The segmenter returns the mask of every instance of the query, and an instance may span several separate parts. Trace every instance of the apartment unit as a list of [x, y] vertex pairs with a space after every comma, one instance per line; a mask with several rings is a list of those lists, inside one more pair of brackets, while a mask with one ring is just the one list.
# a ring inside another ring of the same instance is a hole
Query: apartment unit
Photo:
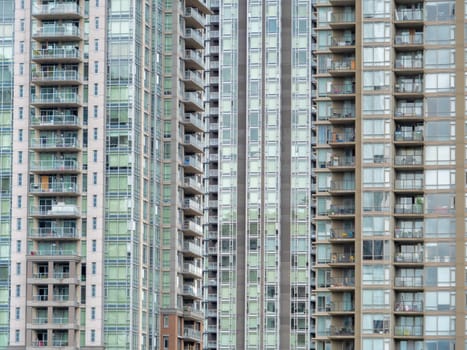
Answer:
[[219, 3], [219, 44], [218, 155], [217, 262], [216, 289], [207, 289], [217, 293], [217, 318], [208, 318], [207, 325], [216, 325], [217, 335], [207, 334], [207, 339], [216, 342], [216, 349], [308, 349], [312, 346], [311, 311], [311, 219], [312, 152], [311, 148], [312, 124], [311, 84], [312, 5], [310, 1], [251, 0], [247, 1], [228, 0]]
[[317, 84], [316, 205], [316, 307], [313, 312], [316, 322], [316, 348], [320, 350], [388, 349], [403, 350], [465, 348], [465, 249], [466, 245], [465, 198], [465, 114], [465, 4], [461, 1], [383, 1], [323, 0], [317, 2]]
[[29, 1], [1, 1], [2, 31], [2, 144], [7, 145], [2, 150], [2, 221], [1, 240], [11, 242], [9, 252], [2, 243], [0, 348], [12, 349], [153, 349], [159, 342], [159, 214], [160, 170], [159, 163], [160, 95], [159, 83], [162, 3], [155, 1], [51, 1], [47, 0]]

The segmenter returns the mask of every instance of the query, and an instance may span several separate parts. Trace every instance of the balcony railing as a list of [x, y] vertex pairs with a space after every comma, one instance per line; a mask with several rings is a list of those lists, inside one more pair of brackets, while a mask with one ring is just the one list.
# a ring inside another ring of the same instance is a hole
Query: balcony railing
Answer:
[[355, 208], [354, 206], [344, 205], [331, 205], [331, 207], [328, 211], [328, 215], [351, 215], [355, 214]]
[[397, 253], [394, 257], [394, 262], [401, 263], [422, 263], [424, 259], [423, 254], [424, 253], [418, 252], [406, 252], [402, 253]]
[[191, 242], [184, 242], [183, 246], [183, 250], [189, 252], [193, 253], [197, 255], [202, 255], [202, 251], [201, 246]]
[[351, 252], [349, 253], [331, 253], [331, 260], [330, 262], [334, 264], [335, 263], [354, 263], [355, 261], [355, 254]]
[[36, 161], [31, 164], [31, 170], [36, 171], [60, 171], [65, 170], [70, 171], [74, 171], [79, 169], [77, 160], [68, 160], [44, 160]]
[[38, 256], [75, 256], [77, 255], [77, 251], [73, 249], [64, 249], [56, 248], [54, 249], [44, 249], [34, 250], [30, 252], [30, 255], [33, 256], [37, 255]]
[[184, 263], [183, 266], [183, 272], [200, 276], [202, 275], [202, 270], [201, 268], [189, 263]]
[[355, 58], [349, 58], [347, 59], [333, 60], [331, 63], [330, 71], [331, 70], [335, 70], [339, 71], [344, 70], [354, 70], [355, 68]]
[[334, 12], [332, 13], [331, 14], [331, 24], [340, 23], [350, 23], [355, 22], [355, 12]]
[[395, 92], [402, 93], [422, 93], [423, 91], [422, 92], [423, 81], [414, 81], [412, 82], [396, 82], [395, 88]]
[[395, 44], [398, 45], [419, 45], [423, 44], [423, 32], [414, 32], [416, 33], [408, 34], [410, 33], [404, 34], [397, 34], [395, 38]]
[[423, 336], [423, 326], [415, 326], [409, 325], [411, 326], [396, 325], [394, 331], [395, 336], [408, 336], [413, 337], [415, 336], [419, 337]]
[[32, 59], [80, 59], [80, 51], [75, 48], [47, 48], [45, 49], [33, 49], [32, 54]]
[[78, 238], [78, 234], [75, 228], [67, 227], [56, 227], [52, 228], [45, 228], [31, 229], [29, 232], [29, 236], [32, 238]]
[[79, 81], [79, 72], [75, 70], [55, 70], [53, 71], [37, 71], [32, 73], [32, 81], [69, 81]]
[[420, 276], [416, 277], [404, 277], [396, 276], [395, 279], [395, 286], [398, 287], [419, 288], [423, 287], [423, 277]]
[[401, 301], [396, 301], [396, 303], [394, 306], [394, 311], [399, 312], [419, 312], [423, 311], [423, 301], [419, 300], [407, 301], [409, 300], [399, 300]]
[[333, 287], [354, 287], [355, 285], [355, 278], [353, 277], [332, 277], [330, 282], [330, 286]]
[[187, 17], [191, 17], [196, 21], [202, 25], [204, 26], [205, 24], [205, 19], [199, 12], [196, 8], [192, 8], [190, 7], [185, 9], [185, 16]]
[[341, 38], [335, 37], [331, 39], [331, 46], [334, 47], [351, 47], [355, 45], [355, 37], [347, 38]]
[[423, 10], [421, 9], [397, 9], [395, 13], [395, 20], [398, 21], [419, 21], [423, 20]]
[[423, 214], [423, 204], [396, 204], [395, 207], [395, 213], [398, 214]]
[[189, 28], [185, 30], [185, 38], [187, 39], [191, 39], [197, 43], [199, 45], [197, 46], [203, 47], [204, 45], [203, 35], [198, 31], [190, 28]]
[[355, 190], [355, 181], [331, 181], [331, 186], [330, 190], [333, 191], [351, 191]]
[[205, 63], [203, 57], [201, 53], [195, 50], [186, 50], [185, 53], [185, 58], [186, 60], [190, 60], [195, 62], [201, 67], [203, 67]]
[[185, 113], [183, 118], [183, 122], [187, 124], [191, 124], [197, 128], [199, 130], [204, 130], [204, 124], [199, 114], [197, 113]]
[[197, 340], [201, 340], [201, 332], [198, 330], [192, 328], [184, 327], [184, 337], [185, 337]]
[[331, 87], [331, 91], [327, 93], [330, 94], [335, 94], [344, 95], [351, 94], [355, 94], [355, 84], [351, 83], [345, 83], [343, 84], [332, 84]]
[[79, 120], [76, 115], [57, 112], [32, 118], [31, 125], [36, 126], [63, 126], [67, 125], [72, 126], [79, 126]]
[[190, 209], [196, 211], [202, 211], [201, 204], [194, 200], [190, 199], [185, 199], [183, 202], [183, 209]]
[[394, 140], [397, 141], [423, 141], [423, 132], [421, 131], [396, 131], [394, 136]]
[[423, 179], [396, 179], [395, 184], [395, 189], [398, 190], [422, 190], [424, 187], [424, 183]]
[[396, 226], [395, 231], [395, 236], [396, 238], [405, 239], [419, 239], [423, 238], [424, 234], [423, 233], [423, 229], [409, 229], [397, 228]]
[[54, 295], [53, 298], [54, 302], [55, 301], [61, 302], [68, 301], [70, 300], [69, 295]]
[[202, 234], [203, 233], [202, 226], [191, 220], [185, 220], [182, 226], [182, 230], [186, 231], [190, 231], [198, 234]]
[[395, 117], [414, 117], [414, 116], [418, 117], [422, 117], [423, 115], [423, 107], [420, 105], [414, 106], [416, 105], [412, 105], [406, 104], [408, 105], [398, 105], [395, 112]]
[[186, 145], [190, 145], [200, 150], [203, 150], [203, 144], [201, 140], [192, 135], [185, 135], [184, 142]]
[[80, 36], [80, 31], [79, 27], [69, 24], [71, 25], [56, 24], [58, 25], [51, 25], [43, 26], [42, 28], [38, 28], [36, 32], [34, 33], [34, 37], [64, 37], [71, 36], [76, 37]]
[[31, 98], [32, 103], [39, 104], [58, 104], [63, 103], [80, 104], [80, 97], [78, 93], [72, 92], [53, 92], [51, 93], [43, 93], [39, 95], [32, 95]]
[[77, 137], [70, 136], [68, 137], [45, 137], [33, 138], [31, 141], [31, 148], [49, 149], [50, 148], [75, 148], [79, 147], [79, 141]]
[[32, 16], [45, 15], [69, 15], [71, 14], [76, 15], [80, 15], [80, 9], [78, 4], [73, 2], [62, 2], [64, 3], [56, 2], [52, 2], [45, 4], [34, 4], [32, 8]]
[[419, 165], [423, 165], [423, 156], [419, 155], [396, 155], [394, 164], [396, 165], [405, 166]]
[[30, 215], [37, 216], [79, 216], [80, 212], [79, 208], [73, 204], [65, 204], [61, 205], [46, 205], [32, 206], [30, 211]]
[[423, 59], [421, 58], [397, 58], [395, 62], [395, 68], [398, 69], [415, 69], [422, 68], [423, 66]]

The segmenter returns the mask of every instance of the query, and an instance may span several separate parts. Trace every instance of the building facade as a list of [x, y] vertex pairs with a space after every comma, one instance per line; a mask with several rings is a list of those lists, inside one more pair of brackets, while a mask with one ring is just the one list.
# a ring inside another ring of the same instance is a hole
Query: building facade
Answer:
[[316, 205], [316, 288], [315, 292], [316, 348], [320, 350], [388, 349], [452, 349], [465, 347], [465, 249], [466, 245], [465, 196], [466, 123], [465, 72], [465, 2], [458, 1], [372, 1], [325, 0], [317, 2], [317, 84]]
[[228, 0], [220, 2], [219, 35], [218, 163], [217, 264], [216, 289], [209, 289], [217, 293], [217, 318], [208, 318], [208, 324], [216, 327], [216, 338], [208, 333], [207, 339], [216, 342], [216, 349], [308, 349], [312, 346], [311, 291], [311, 211], [312, 155], [311, 144], [312, 126], [311, 81], [312, 5], [310, 1], [289, 1], [267, 0], [247, 1]]

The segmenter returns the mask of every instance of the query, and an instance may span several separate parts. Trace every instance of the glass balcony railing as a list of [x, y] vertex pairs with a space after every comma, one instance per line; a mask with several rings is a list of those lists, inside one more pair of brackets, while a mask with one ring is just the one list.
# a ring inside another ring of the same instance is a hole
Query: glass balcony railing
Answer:
[[192, 328], [186, 327], [184, 327], [184, 337], [187, 338], [198, 340], [198, 341], [201, 340], [201, 332], [198, 330]]
[[398, 45], [419, 45], [423, 44], [423, 32], [419, 32], [411, 33], [407, 32], [407, 33], [400, 34], [396, 34], [395, 39], [395, 44]]
[[349, 12], [343, 11], [345, 12], [332, 12], [331, 15], [331, 20], [330, 24], [350, 23], [356, 22], [355, 21], [355, 12], [353, 11], [347, 11]]
[[44, 49], [32, 49], [32, 60], [39, 59], [80, 59], [80, 53], [79, 49], [75, 48], [48, 48]]
[[34, 104], [59, 104], [63, 103], [80, 104], [80, 97], [78, 93], [72, 92], [54, 92], [50, 93], [43, 93], [39, 95], [31, 95], [31, 102]]
[[411, 9], [406, 8], [402, 9], [397, 9], [395, 12], [395, 20], [398, 21], [422, 21], [423, 19], [423, 10], [421, 9]]
[[408, 229], [396, 227], [395, 230], [395, 237], [401, 239], [419, 239], [423, 238], [424, 234], [423, 233], [423, 229]]
[[396, 179], [395, 184], [395, 189], [398, 190], [422, 190], [424, 186], [424, 182], [423, 179]]
[[74, 2], [51, 2], [46, 4], [37, 4], [37, 3], [32, 6], [32, 16], [47, 15], [73, 15], [80, 16], [80, 9], [78, 4]]
[[419, 288], [423, 287], [423, 279], [421, 276], [413, 277], [406, 277], [396, 276], [395, 279], [395, 286], [398, 287]]
[[204, 47], [204, 41], [203, 36], [199, 31], [189, 28], [185, 30], [185, 38], [186, 40], [190, 40], [196, 43], [197, 46], [201, 48]]
[[205, 19], [196, 8], [189, 7], [185, 9], [185, 17], [189, 17], [193, 19], [192, 20], [197, 22], [199, 25], [204, 26], [206, 22]]
[[185, 60], [189, 60], [194, 62], [195, 63], [200, 67], [203, 67], [205, 63], [204, 60], [204, 59], [201, 53], [195, 50], [186, 50], [185, 53]]
[[32, 162], [31, 167], [30, 167], [32, 171], [75, 171], [79, 170], [78, 163], [76, 160], [67, 159], [61, 160], [57, 160], [51, 159], [53, 160], [44, 160], [36, 161]]
[[37, 29], [33, 36], [37, 38], [40, 37], [46, 38], [49, 37], [80, 37], [80, 31], [79, 27], [72, 24], [57, 24], [55, 25], [49, 25], [41, 27]]
[[202, 249], [200, 245], [190, 242], [184, 242], [183, 245], [183, 250], [186, 252], [192, 253], [196, 255], [202, 255]]
[[31, 118], [31, 126], [79, 126], [79, 118], [73, 114], [58, 112], [59, 111]]
[[331, 181], [331, 185], [330, 190], [333, 191], [354, 191], [355, 189], [355, 181], [349, 181], [351, 180], [347, 181]]
[[394, 262], [399, 263], [422, 263], [424, 260], [423, 253], [419, 252], [398, 252], [394, 257]]
[[75, 70], [54, 70], [52, 71], [37, 71], [32, 73], [32, 82], [58, 81], [79, 81], [79, 72]]
[[329, 92], [329, 94], [341, 94], [339, 95], [348, 94], [354, 94], [355, 92], [355, 84], [353, 83], [345, 83], [343, 84], [333, 84], [331, 85], [331, 89]]
[[30, 210], [30, 215], [37, 216], [80, 216], [80, 211], [77, 205], [71, 204], [57, 204], [55, 205], [44, 205], [32, 206]]
[[397, 58], [395, 62], [395, 68], [398, 69], [418, 69], [423, 67], [423, 59], [421, 58]]
[[355, 208], [354, 206], [346, 205], [331, 205], [331, 207], [328, 211], [328, 215], [350, 215], [355, 214]]
[[330, 286], [333, 287], [354, 287], [355, 285], [355, 278], [353, 277], [332, 277], [330, 282]]
[[419, 326], [407, 325], [408, 326], [402, 325], [396, 325], [394, 331], [395, 336], [401, 337], [400, 336], [406, 337], [404, 336], [412, 337], [416, 336], [421, 337], [423, 336], [423, 326]]
[[202, 275], [202, 270], [201, 268], [189, 263], [184, 263], [183, 266], [183, 272], [189, 274], [200, 276]]
[[394, 136], [394, 141], [423, 141], [423, 131], [419, 130], [415, 131], [397, 131], [396, 129]]
[[419, 117], [423, 117], [423, 109], [422, 105], [405, 104], [401, 104], [396, 107], [395, 116], [396, 117], [412, 117], [414, 116]]
[[423, 301], [419, 300], [398, 300], [394, 306], [394, 311], [399, 312], [419, 312], [423, 311]]
[[67, 227], [55, 227], [53, 228], [46, 228], [30, 229], [29, 233], [29, 237], [34, 238], [78, 238], [79, 236], [77, 231], [75, 228]]
[[395, 214], [416, 214], [418, 215], [423, 214], [423, 204], [396, 204], [395, 207]]
[[404, 166], [423, 165], [423, 156], [421, 155], [396, 155], [394, 165]]
[[197, 113], [185, 113], [183, 117], [183, 122], [186, 124], [190, 124], [198, 130], [204, 130], [204, 124], [202, 120], [200, 115]]
[[53, 249], [46, 249], [32, 250], [30, 253], [31, 256], [75, 256], [77, 255], [77, 251], [73, 249], [64, 249], [57, 248]]
[[43, 137], [35, 138], [31, 139], [31, 148], [47, 149], [60, 148], [78, 148], [80, 143], [77, 137], [68, 136], [70, 137]]

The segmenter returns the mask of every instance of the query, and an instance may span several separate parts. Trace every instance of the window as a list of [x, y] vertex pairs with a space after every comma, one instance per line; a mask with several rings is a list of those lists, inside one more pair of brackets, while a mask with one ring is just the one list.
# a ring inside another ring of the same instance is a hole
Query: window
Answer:
[[92, 284], [94, 285], [91, 285], [91, 295], [92, 297], [96, 297], [96, 285]]
[[19, 129], [18, 132], [18, 139], [20, 142], [23, 141], [23, 129]]
[[93, 184], [96, 185], [97, 185], [97, 172], [94, 172], [93, 175]]
[[19, 87], [19, 97], [24, 97], [24, 87], [25, 86], [21, 85]]
[[16, 329], [18, 330], [15, 330], [15, 342], [17, 342], [17, 344], [20, 340], [20, 330]]
[[97, 228], [97, 219], [98, 218], [94, 217], [92, 219], [92, 227], [95, 231]]
[[21, 275], [21, 263], [19, 262], [20, 263], [16, 263], [16, 275]]
[[378, 66], [385, 66], [389, 65], [390, 61], [390, 52], [389, 48], [385, 47], [363, 47], [363, 64], [365, 67]]
[[99, 129], [95, 128], [93, 130], [93, 136], [94, 140], [97, 140], [98, 138], [98, 130]]
[[22, 196], [20, 195], [18, 196], [17, 197], [17, 207], [20, 208], [22, 207]]
[[97, 308], [93, 307], [91, 309], [91, 319], [94, 320], [95, 320], [96, 316], [96, 309]]
[[95, 51], [99, 51], [99, 39], [95, 39], [94, 42], [94, 49]]
[[18, 151], [18, 163], [21, 164], [22, 164], [23, 160], [23, 153], [22, 151]]
[[91, 342], [95, 342], [96, 338], [95, 340], [96, 334], [96, 332], [93, 328], [91, 331]]
[[17, 218], [17, 226], [16, 224], [17, 230], [21, 230], [22, 228], [22, 218]]
[[21, 295], [21, 285], [16, 285], [15, 292], [16, 297], [20, 297]]
[[163, 326], [164, 328], [168, 328], [169, 326], [169, 316], [165, 315], [163, 317]]
[[19, 49], [20, 53], [24, 53], [25, 46], [24, 41], [20, 41], [19, 44]]
[[363, 179], [364, 187], [389, 187], [390, 183], [390, 174], [391, 170], [388, 168], [377, 167], [379, 168], [363, 168]]
[[98, 118], [98, 107], [99, 106], [95, 105], [93, 107], [93, 114], [94, 118]]
[[24, 63], [20, 63], [19, 66], [19, 73], [20, 75], [24, 75]]
[[363, 285], [385, 285], [389, 284], [390, 277], [389, 276], [389, 266], [383, 265], [364, 265], [362, 271], [362, 279]]
[[383, 22], [371, 22], [363, 24], [363, 38], [365, 42], [388, 42], [390, 39], [390, 27], [389, 23]]
[[390, 78], [390, 71], [363, 71], [363, 89], [369, 91], [387, 89], [389, 88], [391, 79]]
[[99, 29], [99, 17], [95, 17], [95, 29]]
[[98, 156], [98, 151], [96, 150], [94, 150], [93, 153], [93, 161], [96, 162], [97, 162], [97, 157], [98, 159], [97, 154]]
[[19, 173], [17, 178], [17, 182], [18, 186], [22, 186], [23, 178], [22, 173]]
[[96, 262], [92, 262], [92, 273], [94, 276], [97, 272], [97, 266]]
[[16, 243], [16, 252], [19, 253], [21, 252], [22, 241], [21, 240], [17, 240]]
[[24, 109], [23, 107], [19, 107], [18, 111], [18, 115], [19, 119], [23, 119], [24, 113]]
[[20, 307], [16, 307], [15, 310], [15, 319], [18, 320], [20, 319]]
[[169, 337], [167, 336], [163, 336], [163, 350], [168, 350], [169, 348]]
[[455, 87], [455, 73], [438, 73], [434, 74], [425, 74], [425, 88], [426, 92], [440, 92], [453, 91]]
[[390, 295], [389, 290], [379, 289], [366, 289], [368, 290], [363, 290], [362, 295], [362, 303], [363, 309], [387, 309], [390, 307], [389, 300]]
[[25, 21], [24, 19], [20, 19], [20, 31], [23, 32], [24, 32], [25, 28]]
[[93, 195], [93, 207], [97, 207], [97, 195]]
[[96, 252], [97, 248], [97, 242], [96, 240], [92, 240], [92, 251], [95, 252]]
[[100, 62], [96, 61], [94, 63], [94, 73], [96, 73], [96, 75], [99, 71], [99, 63]]

